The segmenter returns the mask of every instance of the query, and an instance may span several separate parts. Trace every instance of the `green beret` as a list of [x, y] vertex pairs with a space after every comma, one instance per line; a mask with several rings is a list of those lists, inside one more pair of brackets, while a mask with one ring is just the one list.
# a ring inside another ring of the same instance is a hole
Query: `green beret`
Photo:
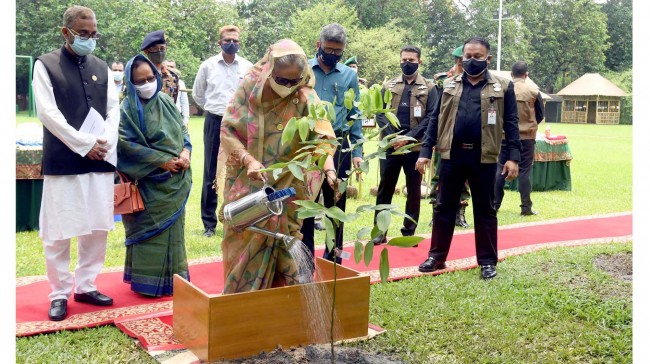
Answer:
[[355, 56], [348, 58], [344, 63], [344, 65], [357, 64], [358, 64], [356, 56]]
[[453, 54], [454, 57], [459, 57], [459, 58], [463, 56], [463, 46], [460, 46], [454, 50], [452, 54]]

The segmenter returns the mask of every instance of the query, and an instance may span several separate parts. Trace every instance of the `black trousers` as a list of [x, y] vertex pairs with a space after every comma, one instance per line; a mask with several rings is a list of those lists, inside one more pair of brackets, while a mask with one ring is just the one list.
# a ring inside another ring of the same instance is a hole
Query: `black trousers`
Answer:
[[497, 248], [497, 220], [496, 211], [493, 204], [494, 199], [496, 163], [486, 164], [480, 163], [480, 145], [475, 144], [473, 149], [462, 149], [458, 147], [452, 147], [450, 160], [441, 160], [439, 202], [435, 208], [431, 247], [429, 251], [429, 257], [433, 257], [437, 261], [446, 261], [455, 228], [455, 220], [458, 203], [465, 180], [468, 181], [471, 193], [475, 230], [475, 246], [478, 265], [496, 265], [498, 259]]
[[[350, 149], [346, 140], [341, 147], [338, 148], [334, 156], [334, 162], [336, 166], [337, 174], [339, 178], [343, 179], [347, 178], [345, 171], [351, 169], [351, 152], [342, 153], [340, 149]], [[345, 192], [335, 204], [335, 192], [325, 180], [321, 188], [319, 195], [322, 193], [325, 207], [337, 206], [345, 212], [347, 196]], [[301, 231], [304, 243], [314, 255], [314, 218], [303, 219]], [[340, 222], [338, 228], [335, 224], [335, 246], [342, 250], [343, 245], [344, 223]], [[334, 254], [326, 246], [323, 256], [326, 260], [334, 261]], [[336, 262], [341, 264], [341, 259], [337, 257]], [[326, 215], [324, 218], [328, 218]]]
[[[376, 204], [390, 204], [392, 200], [399, 177], [401, 168], [403, 169], [406, 177], [407, 197], [405, 208], [405, 213], [415, 220], [415, 222], [405, 218], [401, 230], [402, 236], [410, 236], [414, 235], [419, 219], [420, 210], [421, 188], [422, 175], [415, 169], [415, 165], [419, 156], [419, 152], [413, 152], [403, 155], [388, 155], [386, 159], [380, 160], [380, 173], [381, 177], [376, 200]], [[374, 219], [375, 225], [378, 212], [376, 210]]]
[[[518, 186], [521, 202], [521, 212], [530, 212], [532, 209], [532, 201], [530, 197], [532, 188], [531, 183], [531, 179], [532, 167], [534, 158], [535, 140], [525, 140], [521, 140], [522, 147], [519, 165]], [[508, 158], [508, 154], [504, 143], [502, 143], [501, 150], [499, 157], [496, 174], [495, 200], [494, 204], [497, 211], [500, 207], [504, 196], [505, 175], [501, 175], [502, 169]]]
[[217, 224], [217, 217], [216, 213], [217, 205], [217, 190], [212, 188], [216, 177], [218, 155], [220, 144], [220, 132], [222, 116], [217, 115], [206, 112], [204, 124], [204, 134], [203, 138], [204, 144], [204, 159], [203, 178], [201, 198], [201, 216], [203, 223], [205, 229], [210, 228], [215, 229]]

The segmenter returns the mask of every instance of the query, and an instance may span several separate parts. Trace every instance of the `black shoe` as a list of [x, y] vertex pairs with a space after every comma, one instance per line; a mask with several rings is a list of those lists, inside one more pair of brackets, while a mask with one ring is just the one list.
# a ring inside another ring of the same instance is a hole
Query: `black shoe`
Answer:
[[203, 234], [203, 236], [208, 238], [213, 236], [215, 235], [215, 231], [214, 228], [206, 228]]
[[314, 224], [314, 229], [317, 230], [321, 231], [325, 230], [325, 228], [321, 222], [320, 221], [316, 221]]
[[483, 279], [489, 279], [494, 278], [497, 274], [495, 265], [481, 265], [481, 275]]
[[48, 316], [51, 321], [59, 321], [64, 320], [67, 316], [67, 299], [56, 299], [51, 301], [51, 305], [48, 312]]
[[470, 226], [466, 221], [465, 216], [465, 212], [466, 206], [464, 205], [459, 206], [459, 207], [457, 211], [455, 223], [456, 226], [464, 228], [470, 228]]
[[421, 264], [419, 266], [418, 270], [425, 273], [432, 272], [436, 270], [446, 269], [446, 265], [445, 262], [440, 262], [431, 257], [429, 257]]
[[385, 235], [379, 234], [381, 235], [379, 235], [370, 241], [375, 245], [387, 244], [387, 239]]
[[526, 210], [521, 212], [521, 216], [531, 216], [538, 215], [538, 212], [534, 210], [530, 209], [532, 210]]
[[74, 300], [77, 302], [90, 303], [88, 304], [99, 306], [109, 306], [113, 304], [113, 299], [107, 296], [96, 291], [82, 293], [81, 294], [77, 293], [74, 294]]

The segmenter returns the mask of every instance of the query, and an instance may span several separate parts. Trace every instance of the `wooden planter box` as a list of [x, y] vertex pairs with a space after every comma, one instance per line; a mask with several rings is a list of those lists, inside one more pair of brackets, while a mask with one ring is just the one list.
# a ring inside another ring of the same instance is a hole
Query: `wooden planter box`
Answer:
[[[306, 315], [310, 308], [313, 314], [314, 305], [307, 307], [301, 297], [301, 285], [226, 295], [207, 294], [199, 288], [175, 274], [174, 279], [173, 319], [174, 336], [197, 356], [201, 361], [210, 361], [239, 358], [256, 355], [263, 351], [270, 351], [281, 345], [285, 347], [329, 342], [329, 331], [330, 303], [323, 302], [321, 318], [326, 318], [326, 323], [319, 322], [316, 326], [324, 327], [323, 332], [314, 333], [314, 322], [310, 322], [312, 315]], [[337, 319], [335, 325], [335, 340], [365, 337], [368, 333], [370, 278], [348, 268], [338, 265], [335, 307]], [[316, 263], [320, 270], [320, 276], [316, 277], [315, 282], [305, 285], [312, 289], [322, 289], [331, 302], [333, 283], [334, 263], [317, 257]]]

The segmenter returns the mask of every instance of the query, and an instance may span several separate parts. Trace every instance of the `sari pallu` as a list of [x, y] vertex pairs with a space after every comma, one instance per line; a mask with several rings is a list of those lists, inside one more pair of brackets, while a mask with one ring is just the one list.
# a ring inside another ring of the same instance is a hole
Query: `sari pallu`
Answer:
[[[291, 160], [302, 146], [298, 134], [287, 144], [281, 144], [282, 129], [292, 117], [300, 118], [309, 114], [307, 102], [320, 102], [313, 88], [315, 79], [303, 50], [294, 41], [282, 40], [271, 46], [264, 58], [254, 65], [244, 78], [224, 114], [221, 131], [221, 144], [228, 158], [226, 165], [226, 177], [224, 189], [224, 201], [219, 212], [219, 219], [223, 222], [223, 206], [261, 189], [264, 182], [249, 180], [246, 168], [240, 164], [241, 156], [247, 151], [265, 166]], [[224, 237], [222, 242], [225, 282], [224, 293], [244, 292], [282, 285], [298, 284], [298, 270], [284, 244], [270, 237], [247, 231], [236, 232], [224, 223]], [[302, 239], [300, 232], [301, 222], [297, 217], [297, 206], [291, 202], [295, 200], [314, 200], [322, 182], [318, 171], [304, 175], [307, 182], [299, 181], [289, 171], [285, 171], [275, 179], [269, 172], [267, 184], [278, 190], [289, 187], [294, 187], [298, 195], [287, 201], [283, 213], [257, 225], [266, 229]], [[304, 58], [305, 64], [302, 81], [295, 92], [283, 99], [262, 100], [264, 87], [272, 72], [274, 59], [289, 54], [296, 54]], [[329, 121], [318, 121], [309, 135], [309, 139], [336, 138]], [[333, 154], [333, 148], [325, 148]]]
[[191, 189], [191, 169], [174, 173], [163, 170], [159, 166], [174, 157], [178, 156], [184, 147], [191, 148], [187, 131], [172, 99], [160, 91], [161, 87], [160, 75], [152, 65], [158, 84], [158, 91], [146, 104], [142, 104], [136, 94], [131, 79], [132, 62], [143, 55], [138, 55], [128, 62], [125, 72], [125, 79], [127, 86], [127, 95], [122, 105], [118, 147], [118, 169], [137, 181], [145, 206], [145, 211], [124, 215], [122, 219], [125, 229], [127, 252], [124, 274], [124, 281], [131, 284], [131, 289], [142, 294], [156, 296], [173, 294], [172, 280], [173, 274], [178, 274], [189, 280], [189, 276], [184, 243], [184, 227], [185, 205]]

